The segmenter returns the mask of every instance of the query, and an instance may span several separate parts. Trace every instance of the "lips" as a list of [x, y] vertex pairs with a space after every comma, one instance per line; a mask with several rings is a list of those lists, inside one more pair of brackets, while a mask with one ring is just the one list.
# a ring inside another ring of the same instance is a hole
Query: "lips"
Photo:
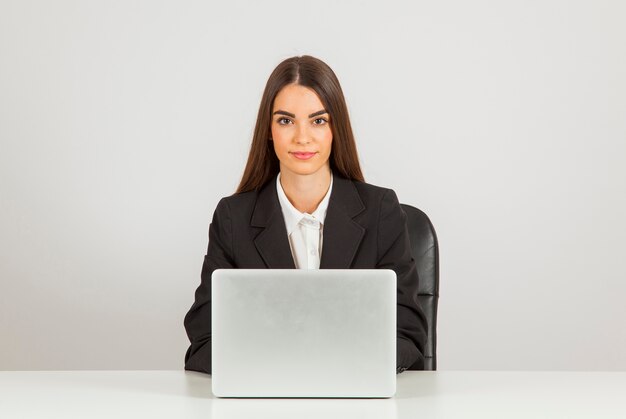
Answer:
[[311, 158], [316, 154], [318, 154], [315, 152], [291, 152], [291, 154], [295, 157], [300, 160], [307, 160]]

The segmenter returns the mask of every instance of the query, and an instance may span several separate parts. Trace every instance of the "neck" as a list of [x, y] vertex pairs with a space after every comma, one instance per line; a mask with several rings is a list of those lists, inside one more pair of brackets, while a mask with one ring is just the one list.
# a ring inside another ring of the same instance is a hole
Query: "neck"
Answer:
[[311, 214], [315, 211], [326, 194], [330, 186], [331, 176], [330, 167], [325, 167], [310, 175], [301, 175], [286, 171], [281, 171], [280, 182], [285, 194], [291, 203], [298, 211]]

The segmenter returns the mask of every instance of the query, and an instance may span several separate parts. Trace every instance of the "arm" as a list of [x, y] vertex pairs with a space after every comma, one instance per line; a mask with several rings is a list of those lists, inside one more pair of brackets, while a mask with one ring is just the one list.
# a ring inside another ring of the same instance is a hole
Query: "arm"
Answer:
[[220, 268], [234, 268], [232, 248], [232, 223], [228, 206], [223, 198], [218, 204], [209, 227], [209, 242], [201, 273], [201, 283], [195, 293], [195, 300], [184, 320], [184, 325], [191, 344], [185, 355], [185, 369], [203, 372], [211, 374], [211, 276], [214, 270]]
[[417, 299], [419, 278], [411, 250], [406, 221], [406, 215], [402, 210], [394, 190], [388, 190], [382, 198], [378, 228], [378, 259], [377, 268], [395, 270], [397, 278], [397, 372], [402, 372], [419, 360], [423, 360], [423, 352], [427, 337], [427, 321]]

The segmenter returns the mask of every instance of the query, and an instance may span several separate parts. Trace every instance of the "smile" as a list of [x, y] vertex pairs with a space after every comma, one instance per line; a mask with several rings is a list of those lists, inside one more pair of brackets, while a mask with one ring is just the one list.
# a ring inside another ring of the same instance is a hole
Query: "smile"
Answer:
[[291, 152], [292, 155], [298, 159], [303, 160], [307, 160], [313, 157], [313, 156], [318, 153], [312, 152]]

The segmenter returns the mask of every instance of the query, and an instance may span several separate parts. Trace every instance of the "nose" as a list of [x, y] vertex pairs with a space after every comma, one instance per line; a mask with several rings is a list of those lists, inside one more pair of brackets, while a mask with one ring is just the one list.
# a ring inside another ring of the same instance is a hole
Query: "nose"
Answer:
[[295, 134], [295, 136], [294, 141], [298, 144], [307, 144], [311, 142], [312, 140], [306, 124], [299, 124], [299, 125]]

